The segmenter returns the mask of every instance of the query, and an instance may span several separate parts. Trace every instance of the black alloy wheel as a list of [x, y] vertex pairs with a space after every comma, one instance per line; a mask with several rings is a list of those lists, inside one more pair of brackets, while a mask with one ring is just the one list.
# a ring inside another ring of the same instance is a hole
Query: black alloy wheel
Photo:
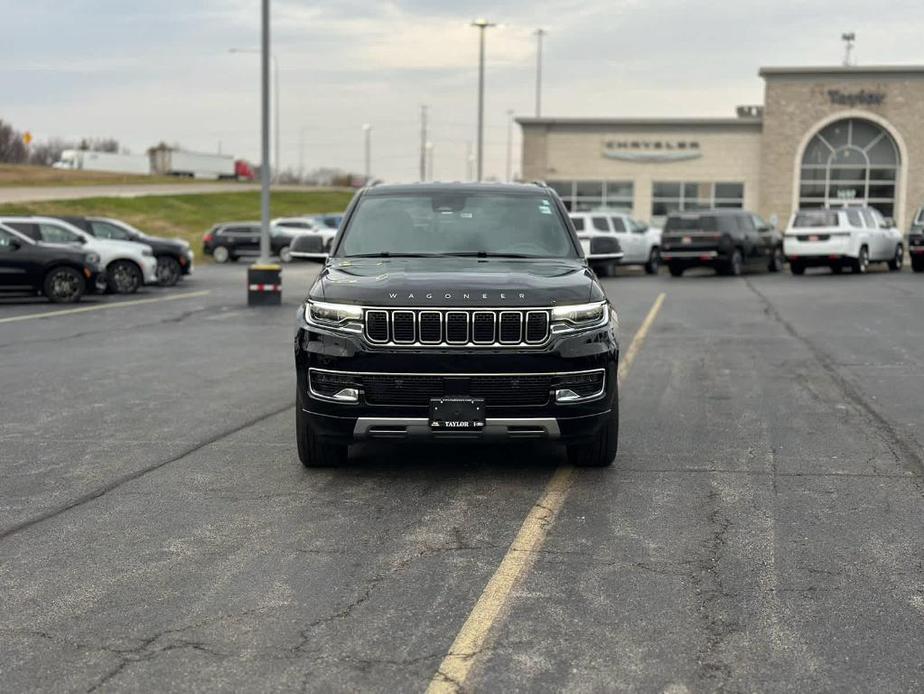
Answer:
[[864, 274], [868, 271], [869, 265], [869, 252], [867, 247], [863, 246], [860, 250], [857, 259], [853, 261], [852, 265], [854, 274]]
[[175, 258], [171, 256], [158, 256], [156, 273], [159, 286], [169, 287], [177, 284], [181, 277], [182, 271], [179, 261]]
[[121, 294], [131, 294], [136, 292], [140, 288], [143, 283], [143, 276], [141, 270], [134, 262], [126, 260], [117, 260], [108, 266], [107, 271], [110, 291]]
[[52, 303], [74, 303], [80, 300], [85, 290], [85, 279], [76, 269], [68, 267], [58, 267], [48, 272], [43, 283], [43, 293]]
[[773, 251], [770, 260], [768, 268], [770, 272], [782, 272], [785, 266], [785, 257], [782, 248], [778, 246]]
[[645, 264], [644, 269], [647, 274], [653, 275], [658, 274], [661, 264], [660, 251], [658, 247], [653, 247], [650, 252], [648, 262]]
[[895, 255], [888, 263], [889, 270], [894, 272], [899, 271], [902, 269], [904, 261], [904, 250], [902, 244], [898, 244], [896, 247]]

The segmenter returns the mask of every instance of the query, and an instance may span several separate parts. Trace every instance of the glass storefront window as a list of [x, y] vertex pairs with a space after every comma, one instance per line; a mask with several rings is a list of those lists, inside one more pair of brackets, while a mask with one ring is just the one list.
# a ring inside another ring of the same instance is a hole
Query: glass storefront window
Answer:
[[894, 210], [900, 161], [897, 147], [888, 132], [877, 124], [863, 119], [850, 118], [831, 123], [816, 134], [809, 143], [803, 155], [800, 185], [800, 207], [837, 206], [847, 203], [860, 204], [866, 203], [876, 208], [884, 215], [891, 216]]
[[738, 182], [653, 182], [652, 223], [661, 223], [668, 214], [679, 211], [716, 208], [743, 208], [744, 194], [744, 183]]
[[549, 186], [555, 190], [569, 211], [588, 211], [604, 207], [631, 210], [634, 202], [634, 184], [630, 181], [587, 181], [558, 180], [548, 182]]

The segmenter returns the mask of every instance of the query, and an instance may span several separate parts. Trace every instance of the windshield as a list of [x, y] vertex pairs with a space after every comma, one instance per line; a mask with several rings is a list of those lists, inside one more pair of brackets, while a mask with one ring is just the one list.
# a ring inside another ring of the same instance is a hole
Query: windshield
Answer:
[[337, 253], [340, 257], [380, 255], [472, 255], [526, 257], [578, 257], [570, 233], [550, 198], [543, 196], [462, 192], [426, 192], [403, 195], [368, 196], [361, 200], [349, 222]]
[[800, 212], [795, 215], [792, 227], [797, 228], [838, 227], [838, 216], [837, 211], [823, 210]]
[[921, 208], [918, 212], [916, 219], [916, 224], [924, 224], [924, 208]]
[[719, 227], [717, 217], [710, 215], [696, 216], [690, 217], [672, 216], [667, 219], [663, 230], [664, 232], [701, 230], [702, 231], [718, 231]]

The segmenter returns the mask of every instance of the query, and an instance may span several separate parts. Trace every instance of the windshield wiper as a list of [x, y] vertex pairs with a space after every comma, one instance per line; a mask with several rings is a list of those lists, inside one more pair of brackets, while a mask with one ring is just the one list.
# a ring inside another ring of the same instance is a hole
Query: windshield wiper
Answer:
[[346, 259], [353, 258], [408, 258], [431, 257], [437, 257], [441, 254], [427, 253], [397, 252], [382, 251], [380, 252], [353, 254], [341, 256]]
[[454, 257], [471, 257], [486, 258], [490, 257], [497, 258], [537, 258], [541, 256], [526, 254], [497, 252], [479, 251], [469, 251], [465, 252], [452, 252], [441, 254], [442, 255]]

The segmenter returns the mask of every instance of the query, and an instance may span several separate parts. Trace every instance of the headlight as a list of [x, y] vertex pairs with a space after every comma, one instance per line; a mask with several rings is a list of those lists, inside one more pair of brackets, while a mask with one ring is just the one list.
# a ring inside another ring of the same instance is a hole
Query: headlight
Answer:
[[94, 252], [90, 252], [86, 254], [86, 259], [87, 263], [94, 265], [100, 264], [101, 260], [100, 255]]
[[362, 326], [363, 310], [360, 306], [314, 301], [308, 301], [305, 306], [306, 321], [310, 324], [351, 332], [362, 333]]
[[605, 325], [609, 319], [609, 307], [605, 301], [585, 304], [559, 306], [552, 309], [552, 332], [558, 333], [595, 328]]
[[153, 252], [152, 249], [148, 248], [144, 248], [141, 252], [142, 256], [149, 256], [147, 257], [153, 256]]

